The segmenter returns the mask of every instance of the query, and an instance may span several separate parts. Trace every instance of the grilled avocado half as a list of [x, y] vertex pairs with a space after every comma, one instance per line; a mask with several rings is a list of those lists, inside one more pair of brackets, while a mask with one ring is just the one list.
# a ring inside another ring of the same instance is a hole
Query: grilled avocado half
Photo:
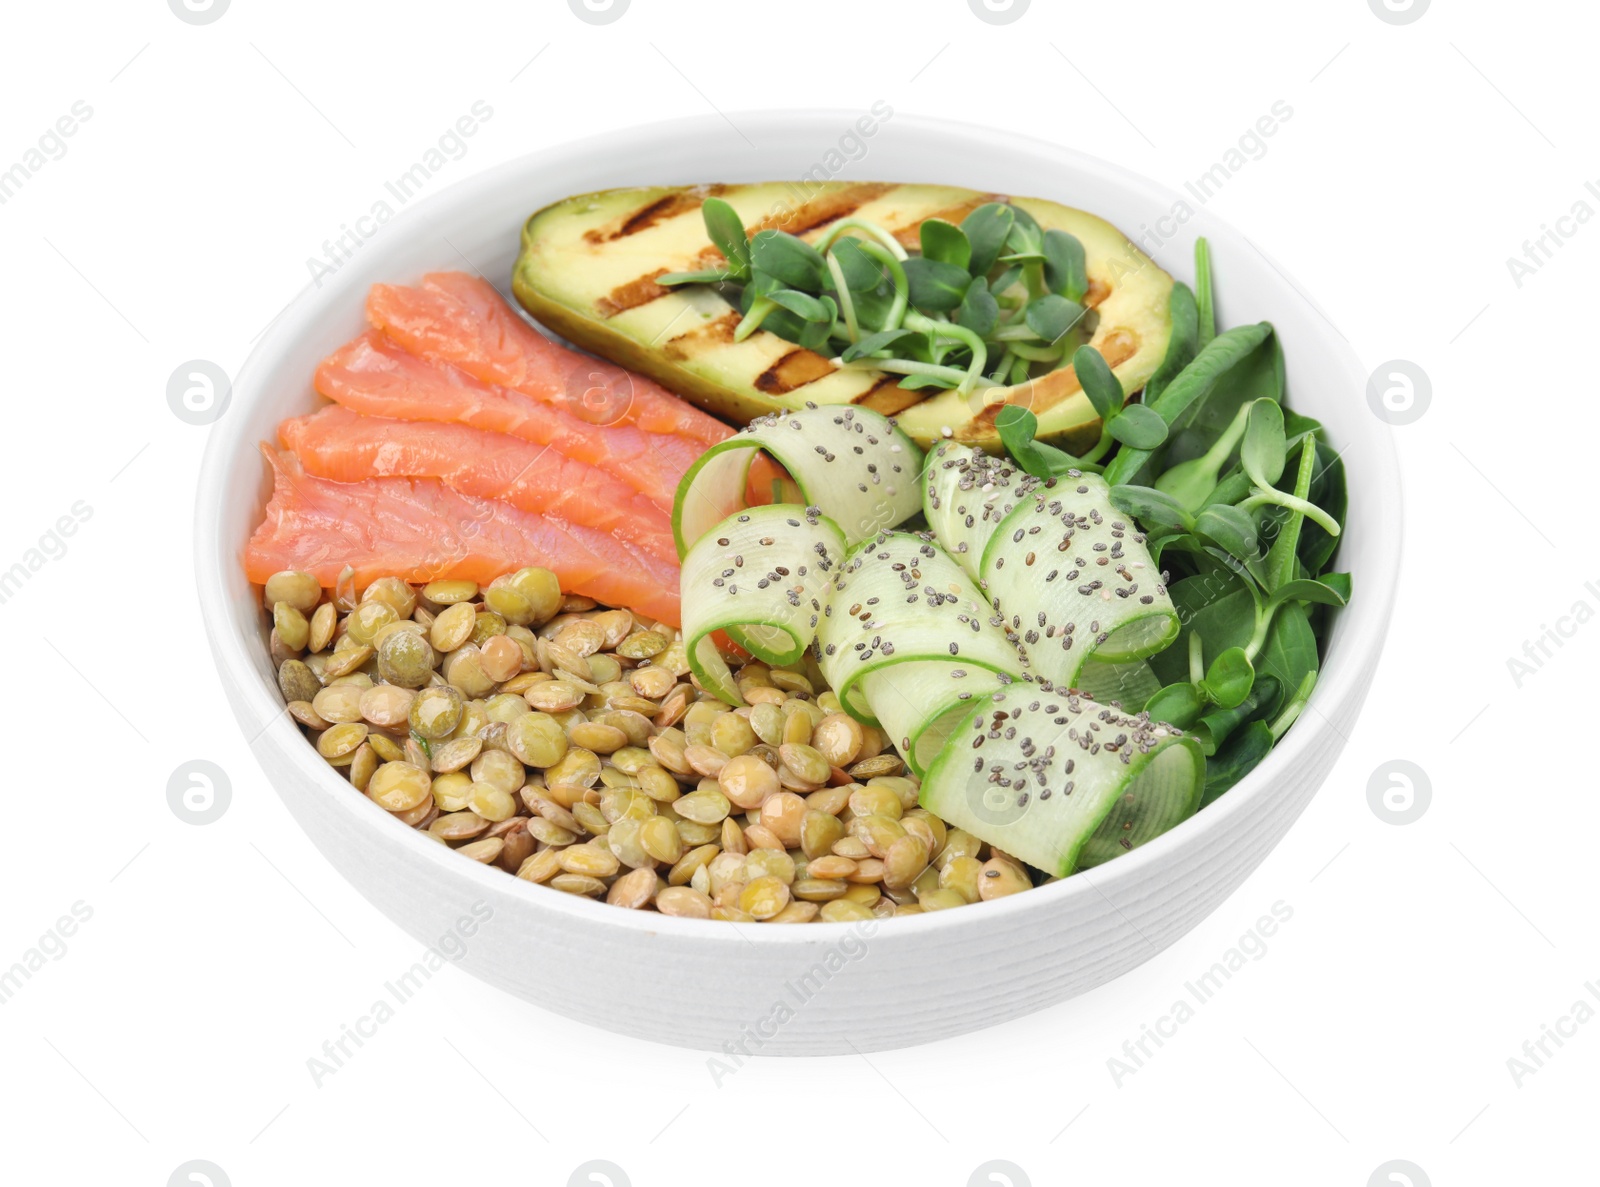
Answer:
[[615, 189], [568, 198], [538, 211], [526, 222], [512, 283], [517, 299], [534, 319], [584, 349], [645, 374], [706, 410], [741, 424], [766, 413], [813, 404], [858, 404], [892, 416], [911, 437], [925, 446], [946, 436], [993, 452], [1001, 449], [993, 420], [1007, 402], [1031, 409], [1039, 419], [1039, 436], [1081, 451], [1099, 435], [1099, 420], [1069, 365], [1021, 385], [963, 397], [952, 391], [903, 389], [898, 375], [835, 367], [828, 359], [762, 329], [735, 343], [739, 312], [709, 286], [661, 287], [654, 278], [664, 273], [717, 267], [724, 257], [709, 243], [700, 208], [705, 197], [721, 197], [735, 208], [750, 234], [771, 227], [814, 241], [840, 218], [856, 216], [889, 228], [909, 251], [918, 249], [921, 222], [934, 216], [956, 224], [985, 201], [1009, 201], [1034, 217], [1043, 229], [1058, 228], [1077, 237], [1084, 247], [1090, 288], [1085, 302], [1099, 315], [1090, 343], [1102, 353], [1129, 394], [1140, 391], [1165, 354], [1170, 333], [1169, 297], [1173, 280], [1104, 219], [1054, 202], [943, 186], [839, 181]]

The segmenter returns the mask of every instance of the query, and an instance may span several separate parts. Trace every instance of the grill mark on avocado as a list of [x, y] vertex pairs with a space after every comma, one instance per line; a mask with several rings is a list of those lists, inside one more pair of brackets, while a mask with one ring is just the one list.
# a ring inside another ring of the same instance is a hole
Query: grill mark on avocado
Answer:
[[921, 392], [906, 389], [900, 386], [901, 377], [897, 375], [886, 375], [865, 392], [853, 398], [852, 403], [865, 407], [886, 416], [893, 416], [925, 398]]
[[617, 240], [647, 229], [661, 222], [699, 209], [705, 198], [719, 195], [727, 188], [721, 183], [667, 194], [635, 211], [609, 231], [599, 228], [591, 228], [582, 234], [585, 241], [594, 244]]
[[833, 373], [835, 369], [829, 360], [812, 351], [796, 347], [784, 354], [754, 380], [754, 385], [758, 390], [770, 394], [784, 394]]
[[1000, 194], [977, 195], [967, 202], [917, 217], [912, 223], [890, 231], [906, 249], [920, 248], [920, 226], [928, 219], [940, 219], [958, 226], [973, 211], [985, 203], [1005, 200]]
[[[1023, 404], [1038, 416], [1082, 390], [1071, 364], [1012, 389], [1012, 393], [1002, 402], [986, 405], [970, 423], [971, 427], [992, 426], [1000, 410], [1008, 404]], [[1093, 343], [1110, 367], [1114, 368], [1132, 357], [1137, 352], [1138, 344], [1132, 333], [1120, 328], [1111, 332], [1101, 341]]]
[[762, 230], [775, 229], [799, 236], [851, 215], [863, 205], [898, 187], [898, 183], [858, 183], [824, 191], [787, 211], [770, 213], [748, 227], [747, 232], [752, 236]]
[[675, 361], [684, 361], [718, 345], [731, 343], [741, 316], [737, 311], [731, 311], [721, 317], [670, 338], [662, 348], [663, 355]]
[[622, 312], [644, 305], [668, 293], [670, 290], [655, 283], [655, 279], [669, 270], [661, 266], [636, 279], [616, 288], [596, 302], [596, 309], [603, 318], [611, 318]]

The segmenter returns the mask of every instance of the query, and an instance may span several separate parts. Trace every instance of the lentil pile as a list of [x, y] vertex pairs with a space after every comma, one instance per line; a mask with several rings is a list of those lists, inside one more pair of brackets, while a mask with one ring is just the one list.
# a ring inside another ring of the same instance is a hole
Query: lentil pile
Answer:
[[263, 588], [272, 623], [270, 646], [287, 709], [326, 761], [397, 820], [469, 858], [555, 890], [673, 916], [744, 922], [852, 921], [948, 909], [1023, 891], [1035, 883], [1027, 866], [917, 806], [919, 788], [881, 732], [846, 715], [810, 659], [787, 669], [746, 662], [735, 676], [746, 705], [735, 709], [695, 685], [676, 629], [563, 593], [553, 572], [527, 567], [482, 587], [470, 581], [439, 581], [417, 588], [394, 576], [377, 579], [358, 596], [348, 573], [331, 592], [304, 572], [277, 572]]

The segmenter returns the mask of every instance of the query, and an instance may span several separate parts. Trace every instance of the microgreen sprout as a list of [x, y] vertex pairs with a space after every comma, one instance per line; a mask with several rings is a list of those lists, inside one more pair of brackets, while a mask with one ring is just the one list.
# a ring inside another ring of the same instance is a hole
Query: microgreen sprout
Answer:
[[[741, 309], [735, 342], [764, 329], [824, 355], [841, 367], [903, 375], [902, 387], [951, 389], [978, 403], [989, 389], [1020, 385], [1066, 365], [1091, 332], [1094, 318], [1086, 303], [1090, 287], [1084, 248], [1074, 236], [1057, 229], [1045, 231], [1022, 209], [1005, 203], [984, 203], [957, 225], [934, 217], [920, 223], [918, 251], [913, 253], [885, 226], [859, 217], [842, 218], [811, 242], [769, 227], [748, 235], [735, 209], [723, 199], [711, 198], [701, 208], [709, 240], [727, 261], [723, 267], [662, 274], [655, 281], [664, 286], [713, 285]], [[1122, 426], [1125, 433], [1149, 438], [1149, 422], [1141, 436], [1137, 412]], [[1099, 449], [1101, 456], [1112, 447], [1110, 438]]]

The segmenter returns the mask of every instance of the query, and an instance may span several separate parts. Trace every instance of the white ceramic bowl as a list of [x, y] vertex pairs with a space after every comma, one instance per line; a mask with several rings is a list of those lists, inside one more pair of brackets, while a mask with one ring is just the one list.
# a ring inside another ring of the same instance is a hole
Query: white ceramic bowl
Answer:
[[1343, 451], [1354, 494], [1340, 563], [1354, 574], [1355, 601], [1337, 617], [1312, 707], [1260, 767], [1212, 807], [1142, 848], [1088, 873], [989, 904], [875, 924], [762, 927], [687, 920], [633, 912], [555, 892], [465, 860], [393, 820], [321, 761], [283, 710], [264, 640], [259, 599], [242, 575], [241, 553], [270, 487], [257, 447], [284, 417], [312, 409], [311, 374], [321, 358], [363, 329], [363, 295], [373, 281], [411, 281], [427, 270], [476, 267], [505, 290], [526, 215], [566, 195], [616, 186], [798, 178], [830, 158], [861, 113], [740, 114], [742, 138], [713, 116], [607, 134], [523, 158], [453, 186], [405, 215], [321, 286], [304, 292], [268, 332], [235, 381], [230, 408], [212, 429], [199, 486], [197, 540], [200, 603], [227, 695], [273, 786], [319, 849], [370, 901], [421, 943], [434, 944], [477, 904], [493, 914], [469, 941], [460, 965], [491, 984], [568, 1017], [643, 1038], [714, 1050], [731, 1042], [764, 1054], [828, 1054], [891, 1048], [971, 1031], [1061, 1002], [1127, 972], [1184, 934], [1235, 890], [1289, 828], [1333, 765], [1363, 700], [1381, 650], [1400, 560], [1399, 473], [1388, 429], [1367, 408], [1363, 368], [1323, 315], [1243, 236], [1201, 211], [1181, 225], [1169, 217], [1181, 199], [1164, 187], [1069, 150], [1002, 132], [895, 114], [865, 140], [866, 154], [843, 169], [846, 178], [934, 182], [1055, 199], [1103, 215], [1131, 235], [1152, 227], [1167, 241], [1146, 241], [1163, 268], [1188, 278], [1195, 235], [1209, 236], [1220, 273], [1223, 324], [1272, 319], [1285, 342], [1294, 407], [1323, 421]]

